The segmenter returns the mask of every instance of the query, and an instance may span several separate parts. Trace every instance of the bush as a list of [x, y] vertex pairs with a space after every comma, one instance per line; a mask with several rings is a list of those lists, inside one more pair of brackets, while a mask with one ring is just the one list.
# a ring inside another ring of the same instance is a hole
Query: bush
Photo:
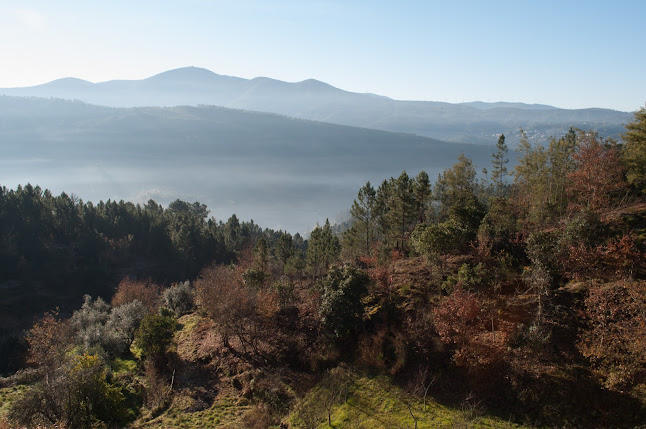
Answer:
[[366, 272], [349, 266], [345, 266], [341, 268], [333, 268], [323, 282], [323, 291], [320, 312], [324, 326], [330, 335], [336, 339], [342, 341], [358, 331], [363, 324], [364, 305], [361, 300], [368, 292], [368, 286], [372, 280]]
[[171, 315], [150, 314], [144, 317], [136, 333], [137, 344], [142, 351], [142, 358], [157, 361], [165, 355], [172, 342], [173, 336], [177, 326], [176, 318]]
[[615, 283], [596, 285], [592, 286], [585, 301], [585, 310], [588, 321], [588, 328], [582, 332], [578, 347], [582, 354], [588, 358], [596, 371], [601, 377], [606, 387], [613, 389], [620, 389], [633, 386], [646, 381], [646, 316], [643, 311], [646, 306], [646, 281], [621, 281]]
[[95, 302], [89, 295], [85, 295], [83, 306], [72, 315], [72, 324], [76, 332], [77, 341], [85, 350], [100, 353], [106, 353], [112, 357], [117, 356], [125, 352], [133, 341], [135, 332], [147, 311], [143, 304], [137, 300], [132, 301], [111, 309], [109, 305], [99, 297]]
[[125, 279], [120, 282], [114, 295], [111, 301], [112, 306], [118, 306], [137, 300], [141, 302], [146, 308], [149, 313], [156, 313], [160, 305], [159, 286], [151, 283], [132, 280], [128, 279]]
[[177, 317], [187, 313], [193, 310], [195, 305], [195, 292], [188, 281], [181, 282], [167, 289], [163, 293], [163, 299], [165, 306], [173, 311]]
[[127, 422], [129, 415], [121, 390], [108, 382], [105, 366], [100, 358], [96, 355], [83, 354], [72, 357], [67, 364], [57, 369], [53, 375], [30, 389], [18, 400], [13, 403], [9, 412], [9, 418], [18, 424], [33, 427], [43, 424], [48, 425], [59, 425], [72, 428], [96, 427], [101, 422], [122, 426]]

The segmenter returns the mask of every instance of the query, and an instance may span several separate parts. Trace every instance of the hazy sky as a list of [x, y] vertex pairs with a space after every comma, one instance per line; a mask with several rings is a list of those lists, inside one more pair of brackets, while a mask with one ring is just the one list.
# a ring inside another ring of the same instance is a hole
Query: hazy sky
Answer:
[[581, 1], [555, 0], [472, 1], [286, 0], [66, 1], [0, 1], [0, 87], [29, 86], [71, 75], [94, 82], [116, 79], [141, 79], [175, 67], [199, 66], [218, 73], [248, 78], [266, 76], [291, 82], [314, 78], [349, 91], [370, 92], [394, 98], [456, 102], [471, 101], [514, 101], [549, 104], [564, 108], [603, 107], [633, 112], [646, 103], [646, 32], [644, 28], [646, 0]]

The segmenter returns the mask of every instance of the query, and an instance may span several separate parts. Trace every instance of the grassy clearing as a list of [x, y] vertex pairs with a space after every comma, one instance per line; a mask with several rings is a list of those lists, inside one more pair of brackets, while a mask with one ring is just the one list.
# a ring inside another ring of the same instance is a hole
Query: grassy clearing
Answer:
[[[467, 402], [461, 410], [451, 409], [437, 403], [428, 397], [425, 406], [421, 400], [412, 397], [391, 383], [387, 377], [354, 377], [344, 398], [340, 395], [337, 402], [331, 407], [331, 428], [385, 428], [414, 428], [417, 419], [417, 428], [516, 428], [520, 426], [506, 422], [494, 417], [482, 415], [476, 404]], [[328, 428], [328, 407], [330, 403], [330, 388], [328, 383], [325, 387], [318, 385], [299, 403], [287, 420], [291, 428]]]
[[138, 421], [133, 424], [133, 428], [174, 428], [199, 429], [211, 427], [226, 428], [240, 428], [242, 425], [242, 415], [252, 407], [246, 401], [237, 397], [224, 395], [215, 399], [213, 405], [209, 408], [204, 410], [191, 412], [187, 410], [187, 404], [182, 397], [176, 397], [169, 409], [165, 411], [162, 415], [153, 418], [148, 414], [143, 415]]
[[28, 386], [22, 385], [9, 386], [11, 387], [0, 388], [0, 421], [6, 418], [9, 408], [13, 401], [17, 400], [23, 393], [27, 390]]

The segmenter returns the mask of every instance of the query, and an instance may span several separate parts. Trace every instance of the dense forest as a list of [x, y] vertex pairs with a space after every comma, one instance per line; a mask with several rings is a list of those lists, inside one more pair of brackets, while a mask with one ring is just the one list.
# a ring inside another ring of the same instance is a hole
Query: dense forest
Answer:
[[357, 193], [347, 225], [318, 225], [307, 237], [266, 229], [233, 216], [225, 222], [210, 218], [206, 205], [177, 200], [165, 208], [151, 200], [143, 206], [121, 201], [89, 203], [63, 193], [59, 197], [32, 185], [0, 190], [0, 300], [2, 324], [0, 351], [0, 427], [246, 427], [250, 428], [381, 427], [640, 427], [646, 421], [646, 110], [638, 110], [619, 143], [590, 132], [573, 130], [543, 146], [522, 137], [512, 169], [504, 134], [499, 137], [489, 168], [479, 171], [465, 154], [433, 181], [425, 172], [388, 178], [376, 186], [368, 182]]

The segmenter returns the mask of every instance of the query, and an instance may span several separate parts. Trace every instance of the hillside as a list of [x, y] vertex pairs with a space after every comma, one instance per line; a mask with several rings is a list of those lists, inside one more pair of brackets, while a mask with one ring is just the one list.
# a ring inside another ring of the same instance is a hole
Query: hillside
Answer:
[[571, 110], [517, 103], [485, 103], [479, 102], [455, 104], [429, 101], [400, 101], [377, 95], [348, 92], [312, 79], [294, 83], [290, 83], [264, 77], [248, 79], [219, 75], [204, 69], [188, 67], [169, 71], [141, 80], [93, 83], [71, 78], [62, 79], [34, 87], [0, 89], [0, 94], [19, 96], [54, 97], [108, 106], [123, 107], [196, 105], [214, 105], [232, 108], [274, 113], [304, 119], [397, 132], [410, 133], [453, 142], [484, 144], [494, 144], [497, 135], [503, 133], [510, 138], [509, 143], [513, 145], [518, 141], [518, 131], [521, 127], [530, 135], [543, 142], [566, 133], [570, 127], [596, 131], [602, 135], [617, 138], [633, 114], [605, 109], [585, 109]]
[[[124, 201], [88, 202], [32, 186], [0, 187], [0, 372], [0, 422], [3, 426], [126, 427], [228, 427], [255, 428], [534, 427], [637, 428], [646, 424], [646, 174], [644, 170], [646, 109], [641, 109], [629, 125], [623, 146], [592, 132], [570, 132], [545, 146], [523, 139], [512, 181], [504, 136], [497, 139], [490, 178], [478, 179], [473, 160], [463, 154], [433, 182], [424, 170], [412, 177], [406, 172], [360, 188], [350, 208], [351, 220], [343, 226], [317, 225], [307, 237], [262, 227], [232, 215], [226, 222], [210, 218], [207, 205], [176, 200], [165, 207], [151, 200], [142, 205]], [[132, 109], [141, 115], [129, 124], [134, 131], [168, 109]], [[208, 116], [213, 108], [170, 108], [181, 117]], [[232, 125], [238, 112], [223, 110]], [[274, 116], [260, 115], [258, 129], [267, 121]], [[70, 106], [90, 113], [81, 103]]]

